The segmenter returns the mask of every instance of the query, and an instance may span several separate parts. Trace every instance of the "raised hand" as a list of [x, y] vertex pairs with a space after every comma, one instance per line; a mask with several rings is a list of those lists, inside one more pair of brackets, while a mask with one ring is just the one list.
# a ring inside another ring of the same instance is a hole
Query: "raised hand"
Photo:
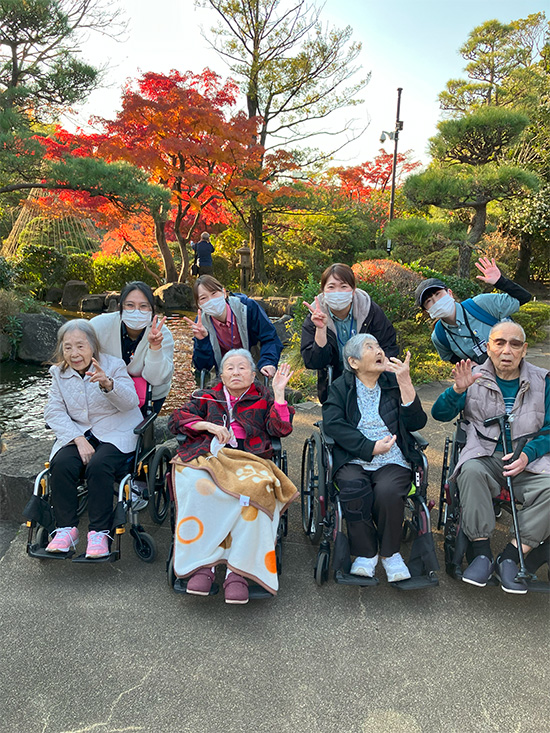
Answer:
[[197, 320], [195, 323], [188, 318], [183, 316], [183, 320], [191, 327], [193, 337], [201, 340], [208, 337], [208, 332], [202, 323], [202, 315], [199, 309]]
[[387, 453], [396, 442], [397, 436], [393, 435], [394, 436], [387, 436], [384, 438], [376, 441], [373, 451], [373, 456]]
[[305, 301], [302, 302], [308, 309], [311, 315], [311, 319], [313, 323], [316, 328], [322, 329], [326, 328], [328, 318], [326, 313], [322, 309], [319, 303], [317, 295], [315, 296], [314, 303], [310, 304]]
[[273, 378], [272, 385], [274, 395], [277, 402], [280, 403], [284, 402], [285, 389], [289, 381], [293, 374], [288, 364], [282, 362], [277, 370]]
[[90, 376], [90, 382], [97, 383], [103, 388], [107, 391], [111, 391], [113, 384], [113, 380], [107, 376], [95, 358], [92, 358], [92, 364], [94, 367], [94, 371], [87, 371], [86, 375]]
[[410, 351], [407, 351], [404, 361], [402, 361], [396, 357], [392, 357], [386, 360], [386, 371], [393, 372], [396, 376], [398, 383], [405, 381], [410, 381], [410, 362], [411, 356]]
[[501, 276], [501, 272], [497, 265], [494, 258], [490, 259], [486, 257], [480, 257], [478, 262], [474, 264], [482, 274], [477, 276], [476, 279], [479, 279], [488, 284], [494, 285]]
[[473, 374], [472, 371], [474, 364], [470, 359], [459, 361], [452, 370], [452, 375], [454, 379], [453, 389], [459, 394], [465, 392], [477, 379], [481, 377], [481, 373]]
[[153, 350], [157, 350], [161, 349], [163, 339], [162, 328], [167, 318], [163, 316], [162, 321], [158, 322], [158, 317], [159, 316], [155, 315], [152, 321], [151, 328], [148, 333], [149, 348]]

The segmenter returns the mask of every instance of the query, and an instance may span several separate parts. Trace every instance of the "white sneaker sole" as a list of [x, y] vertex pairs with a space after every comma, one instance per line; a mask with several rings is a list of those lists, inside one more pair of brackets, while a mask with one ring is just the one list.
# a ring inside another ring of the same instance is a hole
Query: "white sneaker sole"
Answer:
[[389, 575], [388, 578], [388, 582], [390, 583], [410, 579], [411, 577], [410, 573], [404, 574], [406, 573], [398, 573], [390, 577]]
[[359, 576], [364, 577], [373, 578], [374, 576], [374, 572], [370, 573], [366, 568], [360, 567], [355, 568], [354, 570], [353, 566], [350, 570], [350, 574]]
[[468, 578], [465, 578], [463, 575], [462, 579], [464, 582], [475, 586], [478, 587], [486, 587], [487, 583], [487, 581], [483, 583], [478, 582]]

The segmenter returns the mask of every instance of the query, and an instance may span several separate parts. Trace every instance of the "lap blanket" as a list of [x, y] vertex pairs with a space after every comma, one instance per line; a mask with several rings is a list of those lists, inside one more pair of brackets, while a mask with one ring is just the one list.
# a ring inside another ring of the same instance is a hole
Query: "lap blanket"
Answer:
[[199, 568], [224, 563], [232, 570], [258, 583], [271, 592], [276, 593], [278, 586], [276, 560], [274, 551], [280, 514], [299, 494], [287, 476], [271, 462], [244, 452], [225, 448], [216, 456], [202, 456], [186, 464], [174, 458], [173, 474], [176, 508], [176, 528], [174, 542], [174, 571], [177, 577], [187, 577]]

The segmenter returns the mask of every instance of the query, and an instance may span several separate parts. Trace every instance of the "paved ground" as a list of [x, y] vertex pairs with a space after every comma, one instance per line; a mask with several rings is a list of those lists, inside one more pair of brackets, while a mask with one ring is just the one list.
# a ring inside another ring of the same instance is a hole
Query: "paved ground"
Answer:
[[[338, 586], [331, 581], [318, 589], [311, 576], [316, 551], [300, 530], [298, 505], [291, 506], [289, 534], [285, 542], [280, 595], [273, 600], [252, 602], [243, 607], [226, 606], [221, 595], [210, 598], [179, 596], [166, 586], [164, 563], [170, 540], [167, 527], [151, 527], [161, 554], [153, 565], [142, 564], [133, 553], [129, 536], [124, 538], [122, 559], [118, 563], [90, 566], [61, 561], [36, 561], [25, 556], [23, 530], [13, 539], [0, 563], [0, 610], [2, 618], [0, 732], [37, 733], [136, 731], [188, 733], [236, 732], [311, 733], [539, 733], [549, 730], [549, 595], [508, 596], [497, 588], [475, 589], [441, 574], [439, 588], [404, 594], [382, 583], [372, 590]], [[291, 476], [298, 484], [301, 446], [319, 415], [318, 407], [297, 412], [294, 437], [286, 440]], [[438, 494], [442, 444], [451, 427], [431, 422], [424, 432], [430, 440], [431, 497]], [[418, 390], [427, 409], [444, 385], [432, 384]], [[542, 365], [548, 357], [547, 349], [538, 349], [531, 360]], [[504, 525], [495, 544], [505, 543]]]

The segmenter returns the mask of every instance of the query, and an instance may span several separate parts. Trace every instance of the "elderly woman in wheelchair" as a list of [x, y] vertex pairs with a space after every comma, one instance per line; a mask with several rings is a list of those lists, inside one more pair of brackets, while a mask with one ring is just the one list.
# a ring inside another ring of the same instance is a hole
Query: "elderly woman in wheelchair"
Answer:
[[411, 463], [420, 460], [411, 431], [422, 429], [427, 419], [411, 381], [409, 370], [410, 352], [403, 361], [395, 357], [388, 360], [376, 339], [371, 334], [360, 334], [351, 338], [344, 347], [343, 360], [345, 371], [331, 386], [327, 400], [323, 406], [323, 427], [326, 434], [334, 440], [333, 457], [333, 479], [347, 524], [350, 552], [355, 558], [350, 571], [352, 575], [373, 578], [380, 557], [389, 582], [404, 581], [412, 576], [400, 553], [405, 502], [411, 488], [412, 474]]
[[101, 558], [109, 555], [109, 531], [112, 525], [113, 503], [113, 486], [116, 475], [123, 471], [136, 446], [137, 440], [134, 429], [143, 419], [138, 405], [139, 401], [133, 382], [122, 359], [100, 353], [96, 334], [87, 321], [79, 319], [67, 322], [59, 329], [56, 349], [50, 371], [52, 383], [44, 415], [56, 438], [50, 457], [50, 479], [53, 505], [57, 527], [46, 549], [46, 553], [68, 553], [74, 549], [79, 539], [78, 522], [78, 488], [83, 473], [87, 482], [89, 522], [86, 553], [86, 558]]
[[284, 391], [292, 373], [286, 364], [280, 365], [272, 381], [273, 394], [254, 380], [255, 364], [249, 352], [243, 349], [234, 349], [226, 353], [221, 362], [221, 382], [211, 389], [199, 390], [180, 408], [173, 412], [168, 427], [173, 433], [187, 436], [174, 460], [173, 485], [175, 498], [174, 545], [169, 575], [186, 581], [184, 592], [205, 596], [216, 592], [215, 566], [223, 562], [227, 567], [224, 589], [226, 603], [243, 604], [250, 598], [247, 577], [274, 596], [278, 587], [276, 545], [280, 514], [297, 496], [297, 490], [284, 473], [268, 460], [273, 456], [271, 437], [291, 434], [293, 409], [285, 401]]

